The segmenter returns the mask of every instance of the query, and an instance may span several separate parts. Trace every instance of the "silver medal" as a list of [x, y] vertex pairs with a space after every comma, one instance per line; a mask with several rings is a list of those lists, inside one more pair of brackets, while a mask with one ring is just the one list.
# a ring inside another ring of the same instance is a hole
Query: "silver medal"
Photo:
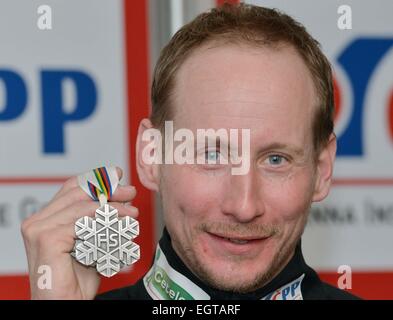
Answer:
[[108, 204], [105, 204], [96, 210], [95, 218], [86, 216], [77, 220], [75, 224], [75, 231], [77, 238], [74, 249], [73, 255], [77, 261], [87, 266], [95, 266], [98, 272], [103, 276], [110, 277], [119, 272], [122, 267], [130, 265], [140, 259], [140, 247], [132, 241], [139, 235], [139, 222], [131, 217], [127, 216], [121, 219], [118, 218], [118, 210], [112, 207]]

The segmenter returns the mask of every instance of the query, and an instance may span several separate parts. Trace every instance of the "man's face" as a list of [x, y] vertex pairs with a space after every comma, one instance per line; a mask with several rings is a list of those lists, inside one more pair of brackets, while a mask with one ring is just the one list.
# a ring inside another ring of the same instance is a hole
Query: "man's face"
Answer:
[[[311, 76], [306, 66], [294, 49], [286, 47], [280, 49], [258, 48], [236, 45], [207, 45], [194, 52], [181, 67], [176, 77], [173, 100], [175, 129], [187, 128], [196, 133], [196, 129], [250, 129], [250, 171], [245, 175], [232, 175], [228, 165], [162, 165], [160, 169], [160, 182], [159, 189], [163, 204], [165, 222], [171, 236], [174, 249], [190, 269], [203, 280], [220, 289], [247, 292], [262, 286], [280, 271], [293, 255], [294, 248], [304, 229], [309, 207], [313, 200], [317, 170], [313, 161], [312, 132], [312, 119], [317, 100]], [[208, 157], [219, 155], [214, 150], [208, 150]]]

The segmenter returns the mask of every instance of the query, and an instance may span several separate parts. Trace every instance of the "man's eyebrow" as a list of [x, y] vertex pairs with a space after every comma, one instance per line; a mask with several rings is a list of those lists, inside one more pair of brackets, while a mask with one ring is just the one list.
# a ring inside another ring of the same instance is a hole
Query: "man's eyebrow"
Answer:
[[[229, 149], [229, 144], [227, 139], [220, 139], [220, 137], [215, 137], [215, 139], [212, 137], [208, 137], [210, 136], [206, 137], [205, 136], [205, 141], [203, 142], [207, 143], [206, 142], [212, 145], [214, 145], [217, 147], [215, 148], [220, 148], [221, 146], [227, 149], [228, 147]], [[194, 148], [196, 149], [197, 147], [197, 143], [194, 143]]]
[[260, 148], [259, 153], [265, 152], [269, 150], [279, 149], [283, 150], [287, 150], [291, 153], [295, 154], [298, 156], [304, 156], [305, 153], [303, 149], [298, 147], [289, 145], [284, 143], [275, 142], [273, 143], [267, 144]]

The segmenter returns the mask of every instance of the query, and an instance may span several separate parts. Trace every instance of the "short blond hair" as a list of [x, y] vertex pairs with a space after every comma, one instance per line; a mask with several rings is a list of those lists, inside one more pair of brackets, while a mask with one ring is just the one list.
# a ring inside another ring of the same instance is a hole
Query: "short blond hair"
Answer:
[[152, 106], [151, 121], [156, 128], [162, 129], [165, 121], [173, 118], [170, 98], [174, 88], [176, 74], [182, 64], [191, 53], [209, 41], [220, 40], [245, 43], [250, 45], [276, 47], [281, 44], [287, 44], [293, 46], [301, 56], [312, 75], [318, 98], [318, 106], [314, 116], [312, 124], [314, 150], [318, 153], [327, 143], [334, 127], [334, 100], [332, 70], [328, 60], [321, 50], [318, 42], [306, 31], [305, 27], [289, 16], [277, 10], [242, 3], [240, 4], [226, 4], [222, 6], [201, 14], [192, 21], [182, 27], [162, 50], [154, 71], [151, 93]]

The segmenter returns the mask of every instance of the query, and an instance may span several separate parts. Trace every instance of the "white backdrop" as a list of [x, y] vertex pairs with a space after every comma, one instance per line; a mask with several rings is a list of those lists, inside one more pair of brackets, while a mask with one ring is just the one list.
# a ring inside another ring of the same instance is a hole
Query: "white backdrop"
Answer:
[[[128, 169], [129, 162], [127, 106], [123, 0], [45, 1], [52, 8], [53, 30], [39, 30], [37, 8], [44, 3], [36, 0], [1, 0], [0, 5], [0, 251], [0, 296], [8, 296], [2, 291], [1, 276], [26, 274], [27, 268], [25, 254], [19, 230], [21, 219], [34, 212], [51, 198], [66, 177], [103, 164], [113, 164]], [[303, 23], [315, 38], [321, 42], [322, 48], [334, 65], [335, 75], [340, 94], [340, 111], [336, 126], [339, 144], [333, 189], [328, 199], [313, 208], [303, 240], [303, 246], [307, 262], [320, 271], [335, 272], [340, 265], [349, 265], [356, 271], [378, 272], [383, 271], [393, 273], [393, 254], [390, 247], [393, 242], [393, 43], [392, 1], [345, 1], [352, 9], [353, 30], [339, 30], [337, 26], [339, 1], [287, 0], [247, 1], [283, 10]], [[88, 113], [84, 108], [92, 95], [91, 89], [97, 93]], [[12, 116], [12, 110], [19, 101], [23, 107], [20, 113]], [[77, 82], [75, 75], [82, 77], [81, 83]], [[78, 122], [71, 117], [82, 116]], [[65, 122], [68, 113], [72, 119]], [[126, 169], [126, 182], [130, 175]], [[23, 104], [24, 90], [27, 98]]]
[[[1, 114], [7, 112], [5, 101], [9, 101], [8, 109], [15, 108], [14, 97], [21, 94], [20, 87], [10, 84], [7, 90], [4, 78], [0, 78], [0, 183], [0, 210], [6, 222], [0, 226], [0, 252], [5, 252], [8, 257], [0, 262], [0, 273], [21, 273], [27, 270], [23, 246], [19, 230], [20, 220], [26, 214], [33, 211], [51, 198], [59, 187], [56, 179], [73, 175], [107, 163], [115, 164], [127, 169], [128, 159], [127, 132], [124, 76], [122, 1], [100, 1], [99, 6], [95, 0], [86, 1], [46, 2], [52, 6], [52, 30], [40, 30], [37, 26], [38, 15], [37, 10], [42, 1], [3, 0], [0, 5], [0, 39], [2, 46], [0, 57], [0, 71], [7, 70], [18, 75], [23, 82], [27, 92], [27, 99], [24, 111], [13, 119], [3, 120]], [[61, 72], [81, 72], [95, 88], [97, 98], [90, 111], [79, 121], [62, 121], [66, 114], [82, 114], [88, 103], [82, 104], [84, 100], [92, 96], [86, 84], [75, 82], [73, 78], [61, 78]], [[46, 102], [43, 100], [55, 90], [56, 84], [52, 81], [42, 81], [42, 74], [49, 71], [57, 72], [58, 81], [62, 94]], [[20, 208], [29, 199], [35, 203], [24, 210]], [[44, 141], [44, 135], [51, 137], [55, 147]], [[49, 183], [25, 183], [36, 178]], [[60, 122], [55, 126], [43, 125], [50, 122]], [[65, 139], [60, 138], [63, 130]], [[44, 112], [44, 107], [50, 110]], [[6, 179], [11, 181], [5, 184]]]
[[[37, 22], [43, 18], [43, 12], [37, 12], [43, 1], [5, 0], [0, 2], [0, 41], [2, 49], [0, 55], [0, 255], [0, 299], [29, 298], [29, 283], [27, 275], [27, 266], [20, 228], [21, 221], [47, 203], [68, 177], [104, 165], [118, 165], [124, 170], [122, 183], [132, 183], [138, 189], [138, 195], [132, 202], [144, 214], [139, 217], [142, 232], [135, 242], [141, 246], [142, 258], [129, 268], [124, 268], [118, 276], [101, 281], [101, 292], [132, 283], [144, 274], [150, 265], [153, 252], [154, 223], [150, 191], [142, 187], [136, 176], [134, 147], [139, 121], [148, 115], [148, 1], [105, 0], [65, 1], [49, 0], [43, 3], [51, 8], [52, 29], [41, 30]], [[50, 20], [47, 14], [45, 22]]]
[[313, 208], [303, 240], [303, 246], [307, 260], [311, 265], [321, 271], [336, 271], [339, 265], [349, 265], [355, 271], [393, 271], [393, 254], [391, 247], [393, 240], [393, 137], [392, 133], [393, 117], [389, 118], [393, 111], [392, 99], [393, 95], [393, 2], [389, 0], [367, 1], [348, 0], [344, 3], [352, 9], [352, 30], [340, 30], [336, 24], [340, 16], [338, 9], [344, 2], [340, 1], [323, 1], [301, 0], [294, 1], [276, 0], [254, 0], [247, 2], [282, 10], [301, 22], [307, 29], [321, 44], [323, 50], [333, 65], [336, 79], [340, 94], [340, 110], [336, 123], [335, 131], [338, 137], [338, 153], [335, 168], [333, 189], [328, 199]]

